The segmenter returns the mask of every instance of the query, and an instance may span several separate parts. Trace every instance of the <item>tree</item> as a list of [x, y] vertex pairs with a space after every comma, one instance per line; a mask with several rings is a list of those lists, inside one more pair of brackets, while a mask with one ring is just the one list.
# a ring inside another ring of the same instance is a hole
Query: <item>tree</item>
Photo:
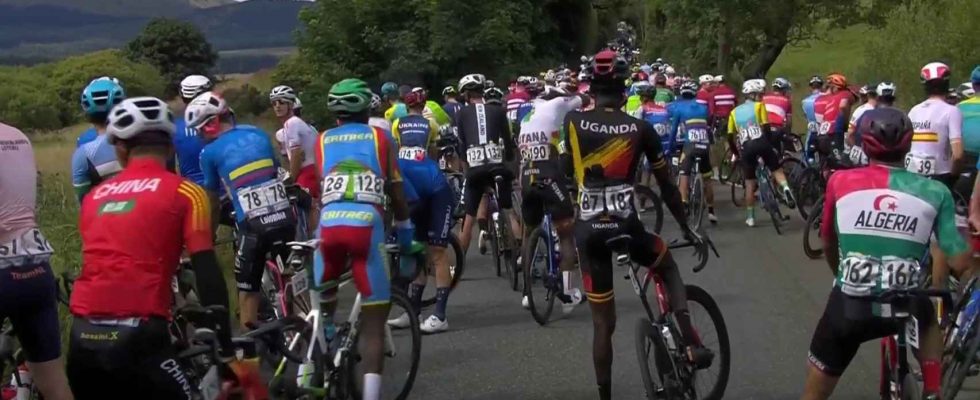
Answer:
[[199, 29], [192, 24], [162, 17], [150, 21], [139, 35], [126, 45], [125, 50], [127, 57], [135, 61], [146, 62], [156, 67], [165, 78], [168, 83], [166, 93], [168, 97], [176, 96], [178, 83], [186, 76], [192, 74], [200, 74], [207, 75], [216, 63], [218, 56]]

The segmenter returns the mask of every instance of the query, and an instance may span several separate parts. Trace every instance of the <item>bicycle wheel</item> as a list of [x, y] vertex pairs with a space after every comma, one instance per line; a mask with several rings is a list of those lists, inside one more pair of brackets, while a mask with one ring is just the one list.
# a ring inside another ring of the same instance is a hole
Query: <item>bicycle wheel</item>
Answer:
[[646, 209], [653, 211], [655, 220], [654, 219], [653, 228], [654, 232], [659, 234], [662, 230], [664, 219], [663, 200], [647, 186], [639, 185], [634, 186], [635, 198], [644, 197], [649, 199], [652, 205]]
[[[405, 294], [397, 290], [393, 290], [391, 294], [391, 308], [388, 316], [396, 316], [408, 313], [410, 320], [408, 329], [392, 330], [386, 326], [385, 352], [381, 392], [398, 400], [407, 399], [412, 389], [418, 371], [421, 351], [421, 332], [418, 317], [414, 312], [409, 312], [412, 308]], [[361, 398], [364, 371], [357, 365], [349, 369], [357, 372], [348, 376], [355, 382], [350, 382], [353, 389], [353, 399]], [[351, 354], [350, 360], [360, 360], [359, 354]]]
[[699, 173], [695, 173], [690, 179], [689, 204], [688, 224], [694, 231], [698, 231], [701, 226], [706, 208], [705, 208], [704, 185], [703, 179]]
[[821, 178], [819, 170], [812, 168], [806, 168], [801, 174], [796, 192], [796, 200], [798, 212], [803, 220], [807, 220], [810, 212], [812, 212], [814, 206], [823, 194], [823, 190], [821, 182]]
[[745, 184], [744, 173], [737, 162], [733, 166], [733, 170], [729, 179], [729, 183], [731, 190], [731, 200], [736, 207], [743, 207], [745, 204], [744, 200], [746, 191]]
[[944, 372], [942, 384], [943, 391], [942, 398], [947, 399], [954, 399], [961, 388], [966, 377], [969, 375], [971, 366], [975, 364], [977, 351], [980, 350], [980, 335], [977, 334], [980, 329], [980, 318], [974, 317], [971, 325], [967, 327], [968, 331], [963, 337], [969, 338], [960, 346], [956, 346], [952, 349], [952, 353], [945, 355], [943, 369]]
[[[686, 285], [688, 306], [692, 323], [698, 334], [703, 345], [714, 353], [715, 357], [709, 368], [695, 371], [692, 383], [699, 399], [713, 400], [723, 398], [729, 380], [731, 357], [731, 350], [727, 328], [720, 309], [711, 296], [702, 288], [692, 285]], [[713, 384], [711, 378], [715, 378]]]
[[528, 297], [529, 309], [535, 321], [543, 326], [547, 324], [553, 309], [555, 299], [555, 295], [549, 282], [548, 270], [551, 251], [548, 247], [547, 236], [540, 226], [532, 231], [528, 238], [528, 242], [524, 244], [523, 259], [525, 267], [523, 272], [525, 285], [524, 294]]
[[665, 342], [661, 334], [646, 317], [637, 320], [635, 328], [635, 346], [639, 364], [641, 376], [644, 386], [647, 400], [673, 399], [676, 389], [667, 386], [665, 377], [673, 373], [672, 361]]
[[780, 167], [783, 171], [787, 179], [789, 185], [794, 194], [798, 191], [799, 180], [804, 170], [802, 163], [799, 159], [789, 156], [784, 156], [780, 163]]
[[[819, 232], [821, 227], [823, 207], [823, 196], [817, 202], [814, 211], [810, 213], [809, 217], [804, 228], [803, 237], [803, 246], [804, 252], [809, 259], [820, 259], [823, 255], [823, 250]], [[813, 238], [817, 238], [816, 242], [813, 241]]]
[[[465, 258], [460, 246], [457, 236], [451, 232], [449, 238], [449, 245], [446, 249], [451, 279], [450, 286], [450, 291], [454, 290], [463, 275], [465, 267]], [[426, 288], [421, 305], [423, 307], [428, 307], [436, 303], [436, 286], [430, 283]], [[429, 277], [435, 277], [434, 270]]]
[[500, 253], [500, 244], [498, 241], [499, 237], [497, 233], [499, 231], [495, 221], [491, 218], [488, 222], [488, 230], [487, 234], [489, 243], [489, 251], [492, 256], [493, 263], [495, 268], [496, 276], [502, 276], [502, 269]]

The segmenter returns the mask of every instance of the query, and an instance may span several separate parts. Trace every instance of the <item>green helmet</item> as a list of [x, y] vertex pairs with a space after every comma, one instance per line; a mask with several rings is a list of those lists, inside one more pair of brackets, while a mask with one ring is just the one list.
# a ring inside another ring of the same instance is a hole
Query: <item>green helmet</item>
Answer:
[[359, 79], [353, 78], [347, 78], [333, 85], [330, 90], [328, 98], [328, 109], [332, 112], [338, 113], [355, 114], [367, 110], [370, 106], [373, 93], [370, 90], [365, 82]]

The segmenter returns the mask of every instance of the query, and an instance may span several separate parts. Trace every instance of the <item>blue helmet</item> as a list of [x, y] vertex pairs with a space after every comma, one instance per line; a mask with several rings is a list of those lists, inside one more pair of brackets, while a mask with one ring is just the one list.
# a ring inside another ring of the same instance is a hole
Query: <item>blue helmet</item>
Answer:
[[88, 116], [97, 113], [109, 112], [114, 106], [122, 102], [126, 98], [124, 90], [117, 82], [111, 79], [100, 78], [90, 82], [86, 88], [82, 92], [80, 101], [82, 109]]

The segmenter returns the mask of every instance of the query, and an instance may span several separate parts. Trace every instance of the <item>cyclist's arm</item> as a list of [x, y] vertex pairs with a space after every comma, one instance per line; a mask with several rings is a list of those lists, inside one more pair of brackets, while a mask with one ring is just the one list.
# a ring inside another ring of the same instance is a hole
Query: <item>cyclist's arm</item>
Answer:
[[[302, 139], [298, 124], [289, 124], [288, 121], [284, 128], [283, 135], [288, 154], [288, 168], [291, 178], [296, 179], [299, 175], [304, 157], [302, 143]], [[273, 158], [278, 160], [278, 157]]]
[[652, 172], [657, 181], [664, 204], [667, 206], [673, 216], [681, 227], [683, 231], [687, 231], [688, 227], [684, 208], [679, 191], [671, 179], [668, 164], [663, 154], [659, 137], [650, 124], [642, 121], [641, 126], [641, 142], [643, 152], [649, 161]]
[[74, 191], [79, 202], [79, 204], [91, 188], [91, 179], [89, 163], [84, 151], [82, 148], [77, 148], [73, 154], [71, 161], [72, 179], [72, 183]]
[[450, 123], [450, 119], [447, 113], [443, 109], [443, 108], [436, 103], [430, 100], [426, 102], [426, 105], [429, 109], [432, 114], [432, 116], [438, 126], [442, 126]]
[[680, 120], [680, 116], [675, 113], [676, 112], [670, 111], [670, 120], [671, 126], [669, 132], [669, 149], [672, 151], [675, 147], [675, 143]]
[[203, 187], [210, 192], [218, 194], [220, 193], [220, 177], [218, 173], [216, 165], [211, 160], [211, 152], [209, 151], [209, 147], [206, 146], [202, 151], [200, 157], [201, 170], [204, 176]]
[[826, 189], [824, 198], [823, 209], [823, 213], [821, 217], [821, 230], [820, 235], [823, 240], [823, 247], [825, 256], [825, 260], [833, 275], [836, 276], [839, 263], [839, 253], [837, 233], [835, 227], [836, 195], [835, 175], [832, 175]]
[[756, 104], [756, 118], [765, 137], [769, 137], [771, 133], [772, 129], [771, 125], [768, 118], [768, 113], [763, 103], [760, 102]]
[[962, 114], [959, 108], [954, 108], [949, 115], [948, 128], [949, 126], [949, 137], [952, 153], [952, 159], [954, 168], [953, 173], [958, 173], [961, 168], [958, 162], [963, 159], [964, 151], [962, 140]]
[[397, 158], [397, 149], [389, 136], [383, 135], [379, 135], [389, 140], [386, 140], [378, 145], [385, 147], [387, 169], [386, 190], [387, 194], [391, 199], [391, 208], [395, 221], [405, 221], [409, 220], [409, 214], [408, 197], [406, 193], [405, 182], [400, 170]]
[[729, 115], [728, 120], [727, 135], [726, 135], [729, 147], [736, 156], [740, 155], [739, 154], [739, 148], [736, 142], [735, 137], [737, 132], [737, 128], [735, 120], [735, 113], [733, 112]]
[[[177, 196], [178, 206], [183, 213], [183, 236], [184, 244], [190, 256], [197, 283], [199, 297], [204, 305], [219, 305], [228, 310], [229, 300], [226, 284], [217, 260], [213, 246], [211, 230], [211, 207], [204, 189], [186, 180], [180, 183]], [[232, 348], [230, 323], [227, 315], [215, 318], [215, 323], [218, 328], [218, 336], [223, 350], [230, 351]]]

